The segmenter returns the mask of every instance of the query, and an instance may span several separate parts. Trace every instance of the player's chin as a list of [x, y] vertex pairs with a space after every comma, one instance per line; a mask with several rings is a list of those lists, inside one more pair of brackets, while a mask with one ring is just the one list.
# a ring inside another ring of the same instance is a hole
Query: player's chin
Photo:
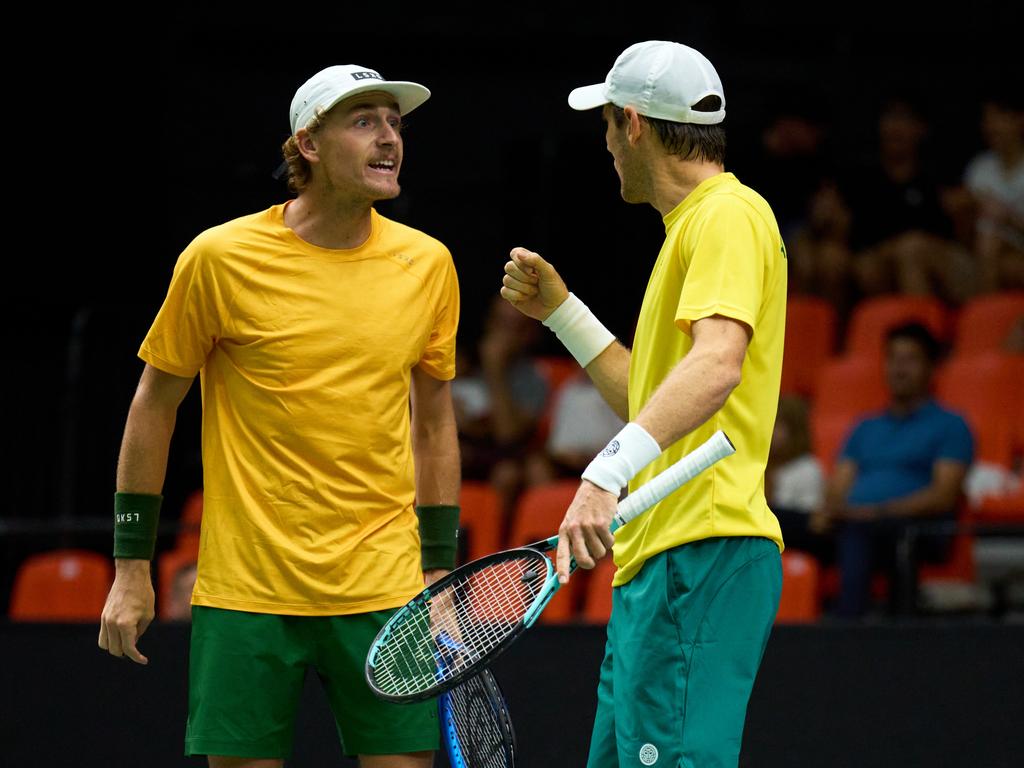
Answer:
[[377, 182], [370, 185], [372, 196], [377, 200], [386, 200], [393, 199], [399, 196], [401, 192], [401, 188], [396, 179], [383, 182]]

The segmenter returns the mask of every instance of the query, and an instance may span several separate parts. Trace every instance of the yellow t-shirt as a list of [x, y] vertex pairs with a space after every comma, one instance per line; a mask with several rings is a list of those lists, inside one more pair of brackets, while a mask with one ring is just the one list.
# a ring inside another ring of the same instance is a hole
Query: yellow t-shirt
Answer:
[[438, 380], [452, 379], [460, 295], [451, 255], [441, 242], [372, 211], [371, 235], [361, 247], [343, 250], [325, 249], [305, 242], [283, 223], [284, 204], [206, 230], [179, 257], [166, 299], [140, 350], [140, 358], [163, 371], [188, 378], [201, 371], [203, 416], [204, 511], [194, 604], [264, 613], [318, 615], [357, 613], [398, 606], [422, 589], [409, 408], [411, 368], [417, 366]]
[[782, 548], [781, 529], [764, 496], [764, 474], [776, 413], [782, 364], [787, 278], [785, 249], [773, 213], [764, 199], [727, 172], [701, 182], [664, 220], [667, 236], [651, 275], [637, 325], [629, 373], [629, 415], [633, 420], [665, 377], [693, 347], [689, 324], [704, 317], [723, 315], [743, 322], [754, 331], [742, 366], [742, 379], [719, 411], [704, 424], [674, 444], [629, 483], [632, 491], [705, 441], [718, 429], [726, 431], [738, 452], [713, 466], [617, 533], [613, 556], [618, 567], [613, 584], [626, 584], [654, 554], [688, 542], [720, 536], [757, 536], [771, 538]]

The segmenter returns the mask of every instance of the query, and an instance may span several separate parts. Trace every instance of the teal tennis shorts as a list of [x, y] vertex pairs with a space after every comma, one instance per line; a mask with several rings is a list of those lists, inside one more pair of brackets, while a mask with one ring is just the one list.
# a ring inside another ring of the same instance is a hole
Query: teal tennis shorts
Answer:
[[782, 578], [780, 551], [772, 540], [754, 537], [725, 537], [685, 544], [651, 557], [632, 580], [613, 590], [613, 607], [598, 689], [598, 703], [587, 768], [629, 768], [644, 766], [699, 768], [736, 768], [748, 701], [779, 604]]
[[198, 754], [260, 758], [287, 758], [291, 755], [294, 719], [308, 667], [316, 671], [324, 686], [336, 721], [343, 750], [348, 755], [371, 754], [399, 754], [438, 749], [439, 731], [436, 700], [415, 704], [393, 704], [376, 699], [365, 682], [364, 669], [368, 647], [394, 610], [339, 616], [320, 617], [261, 614], [194, 606], [190, 658], [189, 714], [186, 735], [186, 755]]

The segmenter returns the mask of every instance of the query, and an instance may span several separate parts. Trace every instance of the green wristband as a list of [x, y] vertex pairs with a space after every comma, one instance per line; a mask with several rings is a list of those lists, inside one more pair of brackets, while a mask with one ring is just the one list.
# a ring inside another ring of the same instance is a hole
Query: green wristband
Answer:
[[421, 541], [422, 570], [442, 569], [449, 570], [455, 568], [460, 507], [452, 505], [421, 505], [416, 507]]
[[160, 508], [163, 499], [161, 495], [116, 492], [115, 497], [114, 530], [114, 549], [113, 554], [115, 558], [152, 560], [155, 548]]

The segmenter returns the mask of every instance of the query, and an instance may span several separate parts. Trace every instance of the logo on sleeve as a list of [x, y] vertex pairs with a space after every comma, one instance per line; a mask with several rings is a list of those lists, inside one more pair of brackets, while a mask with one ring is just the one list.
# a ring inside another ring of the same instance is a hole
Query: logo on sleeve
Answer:
[[384, 80], [378, 73], [371, 71], [361, 71], [352, 73], [353, 79], [358, 80], [373, 79]]
[[646, 743], [641, 748], [639, 752], [639, 758], [641, 763], [645, 766], [653, 765], [657, 762], [659, 755], [658, 749], [652, 743]]
[[600, 455], [603, 457], [609, 457], [617, 454], [620, 448], [620, 443], [616, 440], [612, 440]]

